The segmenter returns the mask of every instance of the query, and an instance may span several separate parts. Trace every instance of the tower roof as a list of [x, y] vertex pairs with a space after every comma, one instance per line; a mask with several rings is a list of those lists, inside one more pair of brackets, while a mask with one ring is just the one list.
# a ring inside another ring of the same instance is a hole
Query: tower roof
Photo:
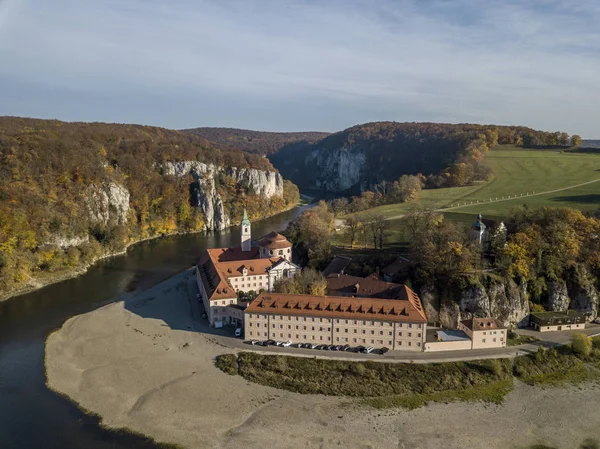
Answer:
[[482, 231], [486, 229], [486, 225], [483, 223], [482, 216], [483, 215], [479, 214], [478, 215], [476, 222], [473, 223], [472, 227], [473, 229], [482, 230]]
[[247, 215], [246, 209], [244, 209], [243, 220], [242, 218], [241, 225], [247, 225], [249, 226], [251, 224], [249, 219]]

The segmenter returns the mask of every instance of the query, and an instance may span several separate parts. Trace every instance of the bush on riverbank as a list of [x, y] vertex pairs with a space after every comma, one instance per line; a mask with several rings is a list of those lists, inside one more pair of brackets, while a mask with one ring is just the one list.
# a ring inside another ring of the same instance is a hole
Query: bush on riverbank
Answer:
[[541, 345], [535, 354], [523, 355], [514, 359], [514, 375], [522, 381], [530, 385], [558, 385], [568, 383], [578, 383], [593, 379], [598, 377], [596, 373], [592, 371], [587, 367], [582, 359], [577, 357], [573, 352], [570, 346], [565, 346], [558, 348], [552, 348], [546, 351]]
[[[237, 373], [247, 380], [263, 385], [299, 393], [372, 398], [379, 398], [370, 402], [372, 406], [383, 407], [400, 405], [412, 408], [430, 400], [450, 400], [454, 398], [468, 400], [491, 400], [495, 402], [501, 401], [504, 396], [512, 387], [512, 373], [510, 360], [499, 360], [422, 364], [367, 362], [355, 362], [275, 355], [264, 355], [256, 353], [242, 352], [237, 355]], [[231, 360], [232, 355], [218, 357], [217, 366], [225, 372], [232, 374], [236, 362]]]

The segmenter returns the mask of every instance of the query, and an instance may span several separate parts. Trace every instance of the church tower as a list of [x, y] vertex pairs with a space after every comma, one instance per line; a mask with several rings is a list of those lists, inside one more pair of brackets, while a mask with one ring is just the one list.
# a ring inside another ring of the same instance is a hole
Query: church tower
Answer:
[[251, 251], [251, 224], [248, 218], [247, 213], [245, 208], [243, 218], [240, 225], [241, 239], [241, 251]]

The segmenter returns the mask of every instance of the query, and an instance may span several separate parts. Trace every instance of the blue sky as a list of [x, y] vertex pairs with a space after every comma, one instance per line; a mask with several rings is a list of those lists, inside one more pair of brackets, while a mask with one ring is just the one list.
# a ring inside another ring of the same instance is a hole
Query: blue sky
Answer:
[[72, 120], [141, 123], [168, 127], [225, 126], [274, 131], [313, 130], [336, 131], [358, 123], [380, 120], [464, 122], [526, 125], [545, 130], [562, 130], [591, 138], [600, 136], [600, 1], [594, 0], [413, 0], [213, 0], [0, 0], [0, 114]]

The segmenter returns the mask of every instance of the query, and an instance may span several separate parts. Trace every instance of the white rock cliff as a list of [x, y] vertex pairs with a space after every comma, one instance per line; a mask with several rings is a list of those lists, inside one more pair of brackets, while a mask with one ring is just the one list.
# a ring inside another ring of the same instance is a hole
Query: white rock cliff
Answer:
[[162, 165], [163, 174], [180, 177], [190, 174], [197, 183], [196, 201], [205, 216], [205, 226], [207, 230], [223, 230], [231, 225], [231, 221], [224, 208], [222, 199], [215, 186], [215, 176], [222, 173], [233, 178], [237, 183], [245, 186], [256, 194], [269, 198], [283, 195], [283, 180], [280, 174], [275, 172], [253, 169], [230, 167], [224, 167], [193, 161], [183, 161], [179, 162], [168, 162]]
[[354, 186], [363, 184], [364, 180], [364, 173], [366, 158], [364, 151], [356, 146], [352, 146], [348, 148], [341, 147], [332, 151], [328, 151], [321, 149], [315, 149], [306, 159], [305, 163], [307, 167], [316, 167], [316, 173], [315, 186], [324, 190], [341, 192], [349, 189]]
[[91, 185], [88, 190], [86, 195], [88, 210], [93, 221], [101, 223], [106, 225], [111, 224], [125, 224], [127, 221], [127, 216], [130, 208], [129, 201], [130, 195], [128, 190], [123, 185], [112, 182], [99, 185]]

